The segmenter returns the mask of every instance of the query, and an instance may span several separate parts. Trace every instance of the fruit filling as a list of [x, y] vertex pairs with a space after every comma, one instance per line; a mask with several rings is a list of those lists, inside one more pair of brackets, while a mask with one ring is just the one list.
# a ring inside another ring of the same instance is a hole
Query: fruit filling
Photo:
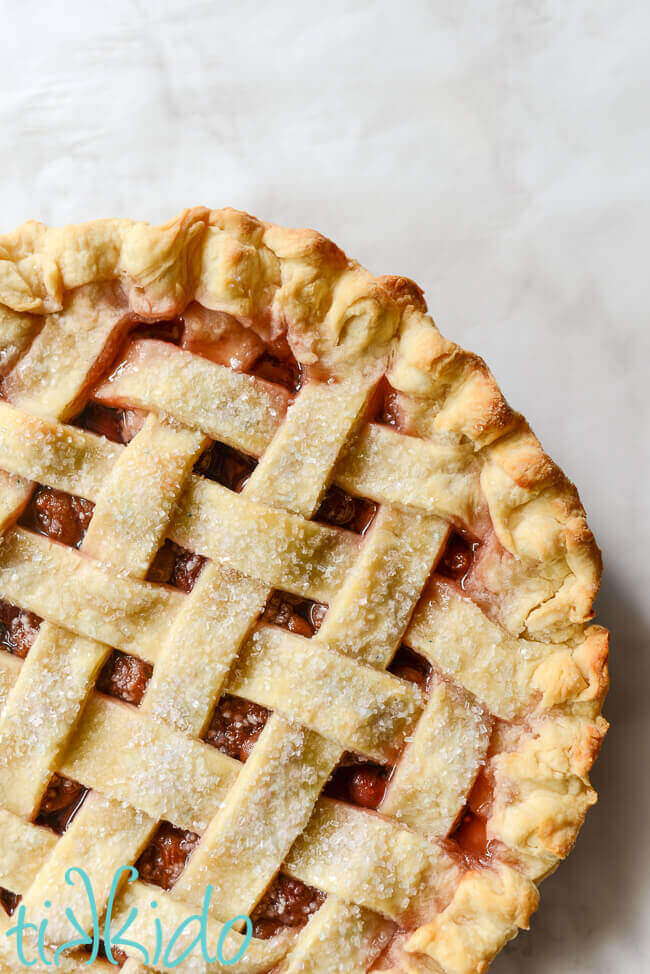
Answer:
[[252, 329], [242, 324], [234, 317], [228, 313], [209, 310], [194, 301], [183, 313], [184, 330], [181, 345], [183, 349], [237, 371], [245, 371], [251, 368], [264, 352], [265, 346], [261, 339]]
[[243, 488], [257, 465], [257, 461], [251, 457], [222, 443], [214, 442], [201, 456], [195, 465], [195, 471], [200, 474], [225, 486], [234, 492], [240, 492]]
[[302, 928], [324, 902], [325, 894], [295, 879], [279, 874], [273, 884], [253, 912], [251, 918], [253, 925], [253, 936], [262, 939], [268, 939], [286, 928]]
[[328, 490], [315, 516], [315, 520], [323, 522], [363, 535], [367, 532], [373, 521], [379, 505], [367, 499], [354, 497], [335, 486], [331, 486]]
[[493, 842], [488, 839], [486, 821], [469, 810], [467, 810], [462, 816], [459, 824], [451, 837], [459, 849], [467, 865], [471, 867], [477, 864], [486, 865], [493, 857]]
[[20, 895], [14, 893], [4, 888], [0, 887], [0, 905], [9, 916], [12, 916], [21, 899]]
[[163, 341], [176, 345], [180, 344], [183, 331], [183, 322], [181, 318], [177, 318], [169, 321], [147, 322], [139, 322], [134, 329], [131, 337], [141, 339], [151, 339]]
[[42, 621], [37, 615], [0, 600], [0, 645], [9, 652], [21, 658], [25, 658], [38, 633], [39, 628]]
[[294, 394], [298, 392], [303, 382], [303, 372], [302, 368], [293, 355], [285, 341], [270, 346], [268, 351], [264, 352], [255, 363], [251, 370], [252, 374], [262, 379], [285, 387], [290, 393]]
[[135, 864], [142, 880], [159, 886], [166, 890], [170, 889], [178, 879], [185, 867], [188, 859], [199, 841], [199, 836], [191, 831], [175, 827], [171, 823], [163, 821], [158, 827], [153, 837]]
[[327, 606], [304, 598], [280, 591], [274, 591], [268, 601], [262, 616], [263, 621], [276, 625], [303, 636], [310, 639], [321, 626], [327, 611]]
[[58, 834], [63, 834], [69, 826], [83, 803], [89, 791], [83, 785], [73, 780], [54, 774], [50, 780], [35, 820], [35, 824], [47, 826]]
[[410, 649], [403, 644], [397, 651], [388, 669], [392, 674], [417, 685], [422, 689], [426, 691], [432, 671], [432, 667], [424, 657]]
[[96, 684], [96, 689], [100, 692], [137, 706], [141, 703], [153, 671], [153, 667], [141, 659], [114, 649], [100, 671]]
[[20, 520], [22, 525], [65, 545], [78, 548], [80, 546], [91, 519], [95, 504], [87, 500], [49, 487], [38, 486]]
[[74, 425], [104, 437], [116, 443], [127, 444], [141, 429], [146, 415], [143, 411], [134, 409], [123, 409], [107, 406], [97, 402], [89, 401], [82, 412], [74, 421]]
[[209, 726], [204, 736], [204, 740], [234, 759], [245, 762], [250, 755], [255, 744], [263, 730], [270, 713], [266, 708], [241, 698], [226, 694], [220, 699], [215, 709]]
[[171, 541], [167, 540], [157, 553], [147, 575], [147, 581], [168, 584], [188, 593], [192, 590], [205, 563], [206, 559], [200, 555], [189, 551]]
[[435, 572], [458, 582], [463, 589], [469, 572], [476, 552], [479, 547], [479, 542], [469, 540], [455, 530], [451, 535]]
[[351, 754], [346, 754], [333, 773], [325, 788], [324, 794], [329, 797], [365, 808], [373, 810], [377, 809], [383, 800], [390, 777], [391, 769]]
[[[124, 965], [128, 959], [128, 955], [118, 948], [111, 944], [112, 959], [118, 969]], [[100, 939], [98, 947], [98, 958], [111, 960], [107, 956], [106, 947], [104, 941]]]
[[487, 768], [482, 768], [478, 774], [464, 810], [450, 836], [454, 849], [460, 852], [466, 864], [473, 868], [477, 863], [484, 865], [493, 859], [501, 844], [497, 840], [489, 839], [487, 835], [487, 820], [490, 814], [494, 795], [494, 784]]

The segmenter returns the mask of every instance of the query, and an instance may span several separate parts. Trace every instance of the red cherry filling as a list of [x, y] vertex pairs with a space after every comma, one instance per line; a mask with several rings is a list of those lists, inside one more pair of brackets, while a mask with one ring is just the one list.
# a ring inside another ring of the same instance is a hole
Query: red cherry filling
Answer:
[[183, 871], [189, 857], [199, 841], [199, 836], [192, 832], [175, 827], [168, 822], [162, 822], [158, 827], [152, 839], [136, 862], [136, 867], [142, 880], [155, 884], [168, 891], [173, 886]]
[[22, 525], [71, 547], [79, 547], [90, 522], [95, 505], [88, 500], [47, 487], [38, 487], [21, 519]]
[[397, 429], [401, 427], [402, 416], [399, 401], [399, 393], [389, 384], [388, 380], [384, 378], [377, 387], [368, 406], [367, 415], [369, 421], [391, 426]]
[[95, 688], [101, 692], [137, 706], [142, 700], [153, 671], [153, 666], [138, 658], [114, 649], [100, 671]]
[[247, 327], [234, 317], [224, 312], [212, 311], [194, 302], [183, 313], [184, 330], [181, 346], [185, 349], [236, 371], [244, 371], [250, 369], [263, 353], [265, 347], [261, 339], [251, 328]]
[[299, 928], [305, 925], [311, 915], [315, 913], [325, 900], [325, 894], [295, 879], [279, 874], [273, 884], [253, 912], [251, 918], [253, 925], [253, 936], [262, 939], [268, 939], [287, 927]]
[[453, 532], [447, 544], [441, 559], [436, 569], [437, 573], [457, 581], [463, 588], [465, 579], [470, 569], [475, 553], [479, 546], [479, 542], [468, 540], [457, 532]]
[[274, 624], [305, 637], [310, 638], [321, 626], [327, 610], [327, 606], [301, 597], [278, 591], [274, 591], [266, 605], [262, 618], [266, 622]]
[[42, 620], [34, 614], [26, 610], [21, 609], [6, 602], [0, 600], [0, 645], [14, 655], [25, 658], [37, 635]]
[[375, 503], [366, 499], [354, 497], [335, 486], [330, 486], [315, 516], [315, 520], [324, 522], [362, 535], [366, 533], [373, 521], [378, 507]]
[[421, 689], [426, 690], [432, 669], [427, 660], [404, 645], [401, 645], [387, 670], [402, 679], [417, 684]]
[[144, 338], [159, 340], [174, 344], [179, 346], [183, 332], [183, 323], [182, 319], [178, 318], [169, 321], [149, 322], [139, 323], [134, 330], [133, 337], [140, 339]]
[[377, 809], [383, 800], [390, 775], [389, 769], [373, 762], [358, 759], [353, 755], [346, 755], [334, 772], [326, 786], [324, 793], [329, 797], [350, 803], [368, 809]]
[[[118, 969], [124, 965], [128, 958], [127, 954], [113, 945], [111, 945], [111, 951], [113, 960], [116, 962]], [[106, 950], [105, 944], [103, 940], [99, 940], [97, 957], [104, 959], [109, 959]]]
[[476, 815], [468, 810], [462, 817], [459, 825], [451, 837], [457, 844], [465, 860], [470, 867], [479, 864], [486, 864], [493, 858], [493, 842], [487, 839], [487, 829], [485, 820]]
[[284, 350], [280, 349], [277, 354], [266, 352], [258, 359], [252, 369], [252, 374], [262, 379], [285, 387], [293, 394], [297, 393], [301, 387], [303, 379], [303, 372], [302, 368], [290, 351], [287, 346]]
[[256, 460], [224, 444], [215, 442], [203, 453], [195, 465], [195, 471], [200, 474], [223, 485], [236, 492], [241, 492], [257, 464]]
[[144, 422], [145, 415], [141, 410], [122, 409], [111, 407], [90, 400], [74, 422], [75, 425], [104, 437], [114, 442], [126, 444], [138, 433]]
[[83, 803], [88, 791], [83, 785], [73, 780], [54, 774], [50, 780], [35, 820], [36, 824], [47, 826], [58, 834], [63, 834], [69, 826]]
[[485, 819], [489, 816], [494, 797], [494, 784], [491, 775], [484, 767], [479, 772], [471, 792], [468, 799], [468, 805], [473, 813]]
[[206, 560], [203, 556], [191, 552], [168, 540], [157, 553], [147, 575], [147, 581], [169, 584], [187, 593], [192, 590], [204, 565]]
[[493, 858], [499, 845], [498, 841], [487, 838], [487, 819], [490, 813], [494, 795], [494, 786], [489, 770], [482, 768], [478, 774], [459, 822], [450, 837], [468, 865], [485, 864]]
[[21, 899], [20, 895], [14, 893], [4, 888], [0, 887], [0, 905], [9, 916], [13, 914]]
[[238, 697], [225, 694], [219, 701], [213, 714], [210, 725], [204, 736], [204, 740], [232, 758], [245, 762], [249, 756], [264, 727], [269, 716], [269, 711], [256, 704]]

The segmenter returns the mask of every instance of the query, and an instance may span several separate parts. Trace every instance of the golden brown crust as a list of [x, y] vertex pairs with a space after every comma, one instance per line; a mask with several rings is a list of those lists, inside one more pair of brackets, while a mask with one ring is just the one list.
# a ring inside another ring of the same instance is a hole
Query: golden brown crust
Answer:
[[524, 419], [510, 408], [483, 360], [442, 336], [429, 315], [421, 288], [405, 277], [374, 277], [317, 231], [283, 229], [232, 209], [211, 210], [197, 206], [159, 228], [126, 220], [102, 220], [55, 230], [33, 221], [0, 238], [0, 374], [5, 374], [34, 339], [40, 316], [60, 312], [68, 290], [113, 281], [135, 314], [146, 319], [174, 318], [194, 299], [209, 310], [230, 314], [268, 340], [284, 334], [300, 364], [337, 379], [355, 371], [371, 380], [385, 374], [397, 394], [406, 433], [467, 450], [480, 471], [481, 511], [476, 523], [463, 525], [482, 534], [483, 547], [467, 582], [467, 591], [501, 627], [537, 643], [558, 644], [533, 674], [538, 706], [514, 736], [515, 745], [495, 750], [489, 766], [496, 786], [487, 832], [505, 846], [517, 868], [467, 874], [446, 910], [412, 936], [396, 970], [480, 971], [519, 927], [525, 926], [538, 898], [533, 883], [551, 871], [570, 849], [589, 806], [597, 799], [587, 777], [608, 726], [599, 713], [608, 687], [606, 630], [589, 626], [601, 574], [601, 560], [576, 489], [545, 453]]

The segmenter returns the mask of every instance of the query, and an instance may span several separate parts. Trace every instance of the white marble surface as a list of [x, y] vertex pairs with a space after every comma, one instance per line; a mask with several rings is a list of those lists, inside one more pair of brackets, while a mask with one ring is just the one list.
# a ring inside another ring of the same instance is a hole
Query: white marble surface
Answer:
[[109, 4], [1, 0], [3, 84], [0, 100], [1, 222], [4, 230], [31, 216], [56, 223], [114, 214], [162, 220], [186, 204], [235, 205], [277, 222], [317, 226], [377, 273], [404, 273], [421, 282], [441, 329], [487, 358], [511, 402], [528, 416], [546, 447], [578, 484], [607, 563], [600, 617], [613, 628], [613, 689], [607, 711], [614, 725], [593, 779], [603, 794], [569, 860], [544, 886], [542, 905], [530, 935], [520, 937], [495, 964], [497, 974], [633, 974], [650, 969], [649, 691], [648, 446], [648, 281], [650, 13], [642, 0], [410, 0], [297, 3], [114, 0]]

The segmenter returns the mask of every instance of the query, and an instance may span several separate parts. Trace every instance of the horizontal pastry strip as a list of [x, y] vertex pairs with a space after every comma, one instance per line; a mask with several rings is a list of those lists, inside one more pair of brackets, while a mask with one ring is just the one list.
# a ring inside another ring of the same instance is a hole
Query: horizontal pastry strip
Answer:
[[248, 500], [243, 494], [238, 495], [218, 484], [199, 477], [192, 477], [180, 500], [168, 533], [171, 538], [184, 547], [218, 561], [247, 575], [266, 582], [273, 587], [328, 603], [342, 584], [359, 551], [359, 539], [353, 534], [303, 519], [298, 516]]
[[380, 761], [392, 762], [402, 749], [405, 734], [413, 724], [423, 705], [423, 695], [416, 687], [387, 673], [359, 663], [312, 640], [293, 635], [280, 629], [264, 626], [255, 632], [236, 664], [228, 690], [283, 714], [290, 720], [315, 730], [348, 750], [368, 755]]
[[98, 400], [115, 405], [141, 408], [174, 418], [187, 427], [201, 429], [210, 436], [253, 455], [262, 454], [284, 418], [288, 396], [285, 390], [250, 375], [239, 373], [162, 341], [150, 340], [137, 340], [131, 343], [126, 357], [112, 376], [100, 386], [95, 395]]
[[136, 709], [94, 693], [89, 699], [79, 725], [60, 764], [59, 770], [63, 775], [141, 810], [157, 820], [165, 819], [180, 827], [200, 832], [205, 829], [236, 779], [242, 765], [206, 743], [188, 738], [159, 721], [146, 717]]
[[20, 528], [15, 528], [6, 533], [0, 543], [0, 597], [76, 633], [99, 641], [152, 661], [167, 632], [170, 620], [182, 606], [184, 595], [179, 591], [117, 574], [77, 551]]
[[476, 458], [467, 447], [439, 443], [403, 434], [387, 426], [369, 423], [344, 454], [334, 472], [334, 482], [351, 493], [363, 496], [377, 502], [412, 507], [471, 525], [483, 505], [481, 499]]
[[282, 869], [307, 884], [395, 919], [401, 918], [416, 900], [434, 910], [436, 900], [446, 898], [458, 879], [458, 868], [452, 858], [441, 848], [407, 829], [378, 815], [329, 799], [321, 798], [305, 830], [297, 839]]
[[405, 639], [406, 643], [450, 676], [458, 684], [473, 694], [495, 715], [507, 720], [522, 714], [535, 702], [534, 674], [541, 663], [558, 650], [558, 646], [516, 638], [488, 618], [475, 602], [463, 595], [457, 585], [435, 575], [415, 613]]
[[[285, 463], [296, 463], [290, 440], [286, 444], [280, 428], [286, 413], [286, 399], [269, 384], [248, 375], [238, 373], [163, 342], [142, 339], [132, 345], [127, 358], [114, 375], [97, 390], [96, 399], [109, 404], [141, 408], [165, 415], [254, 456], [261, 456], [279, 431], [277, 449], [282, 451]], [[383, 503], [394, 503], [413, 507], [470, 524], [481, 505], [477, 464], [471, 450], [463, 446], [439, 443], [401, 434], [389, 427], [371, 423], [348, 445], [334, 470], [334, 481], [350, 492]], [[352, 391], [344, 384], [330, 386], [309, 382], [301, 392], [292, 408], [301, 412], [316, 426], [334, 412], [349, 410], [352, 414], [368, 389], [363, 383]], [[47, 484], [46, 473], [56, 475], [57, 460], [44, 452], [41, 460], [34, 435], [39, 426], [32, 421], [28, 458], [7, 432], [5, 448], [0, 441], [0, 467]], [[291, 497], [291, 478], [282, 470], [282, 491], [275, 500], [293, 511], [302, 506]], [[70, 454], [63, 474], [69, 478], [73, 452], [80, 449], [81, 439], [67, 445], [63, 434], [58, 449]], [[79, 463], [82, 477], [92, 482], [91, 460]], [[96, 461], [105, 464], [110, 452], [120, 448], [112, 444]], [[300, 465], [300, 478], [310, 477], [310, 468]], [[7, 405], [0, 423], [10, 424]], [[314, 435], [322, 440], [323, 434], [316, 429]], [[9, 453], [12, 446], [17, 446], [17, 454]]]
[[[0, 597], [73, 631], [150, 660], [154, 660], [165, 635], [171, 618], [181, 609], [185, 596], [176, 590], [112, 572], [96, 561], [75, 550], [19, 527], [6, 533], [0, 544]], [[353, 552], [357, 550], [356, 540], [349, 544], [347, 535], [296, 519], [303, 530], [304, 546], [300, 537], [285, 540], [279, 530], [276, 537], [286, 553], [287, 561], [283, 563], [279, 556], [273, 557], [268, 544], [265, 580], [284, 590], [294, 591], [299, 560], [320, 551], [327, 568], [321, 573], [312, 570], [311, 587], [302, 584], [300, 594], [326, 600], [342, 582]], [[174, 537], [194, 542], [199, 532], [190, 529], [199, 522], [188, 517], [188, 533], [174, 532]], [[199, 544], [190, 546], [206, 556], [213, 544]], [[207, 518], [201, 530], [208, 532], [211, 518]], [[250, 564], [240, 565], [243, 558], [233, 567], [256, 568]], [[260, 529], [259, 521], [250, 532], [255, 536]], [[238, 525], [244, 533], [247, 525], [243, 518]]]

